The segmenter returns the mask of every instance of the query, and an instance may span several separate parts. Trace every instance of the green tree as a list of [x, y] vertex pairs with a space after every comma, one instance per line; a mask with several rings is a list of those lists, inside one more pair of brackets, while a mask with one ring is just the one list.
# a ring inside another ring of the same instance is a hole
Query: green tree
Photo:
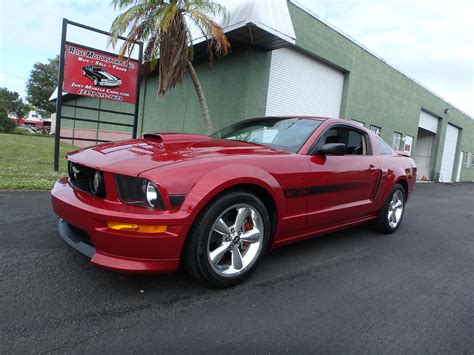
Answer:
[[10, 133], [14, 130], [16, 126], [14, 122], [9, 118], [6, 110], [2, 107], [0, 107], [0, 132], [5, 133]]
[[15, 115], [16, 118], [24, 118], [27, 113], [28, 113], [29, 109], [28, 105], [26, 105], [20, 97], [18, 93], [14, 91], [10, 91], [6, 88], [0, 88], [0, 110], [4, 110], [7, 114], [9, 113]]
[[159, 79], [158, 95], [163, 95], [183, 80], [184, 74], [188, 71], [194, 85], [198, 98], [208, 134], [213, 133], [212, 124], [206, 100], [201, 84], [192, 64], [193, 55], [192, 50], [192, 37], [186, 21], [194, 23], [201, 32], [207, 43], [209, 61], [212, 62], [213, 55], [222, 56], [229, 54], [230, 45], [222, 29], [210, 16], [223, 16], [227, 20], [227, 11], [222, 5], [206, 0], [113, 0], [112, 4], [117, 8], [124, 11], [114, 21], [111, 27], [111, 37], [110, 41], [114, 47], [119, 35], [124, 35], [128, 40], [124, 42], [120, 50], [120, 56], [130, 56], [137, 41], [145, 42], [144, 61], [149, 63], [151, 71], [158, 65]]
[[41, 63], [39, 62], [34, 65], [26, 85], [28, 102], [38, 109], [38, 111], [43, 117], [51, 114], [55, 112], [56, 108], [55, 104], [50, 102], [49, 99], [57, 85], [57, 81], [59, 64], [59, 55], [54, 58], [48, 59], [48, 63]]

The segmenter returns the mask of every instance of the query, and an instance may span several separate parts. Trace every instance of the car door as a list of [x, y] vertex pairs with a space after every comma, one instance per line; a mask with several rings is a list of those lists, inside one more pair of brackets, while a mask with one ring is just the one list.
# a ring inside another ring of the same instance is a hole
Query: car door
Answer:
[[[373, 198], [379, 182], [381, 172], [379, 168], [377, 160], [373, 154], [370, 138], [366, 131], [347, 125], [336, 124], [328, 127], [316, 141], [310, 155], [310, 192], [309, 196], [307, 222], [309, 228], [322, 228], [360, 218], [373, 212]], [[320, 155], [316, 153], [326, 143], [344, 143], [346, 147], [346, 155]]]

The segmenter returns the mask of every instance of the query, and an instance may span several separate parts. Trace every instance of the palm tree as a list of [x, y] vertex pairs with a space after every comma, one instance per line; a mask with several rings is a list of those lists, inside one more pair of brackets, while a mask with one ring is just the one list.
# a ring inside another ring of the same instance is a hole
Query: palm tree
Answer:
[[192, 64], [193, 52], [193, 45], [191, 33], [186, 20], [195, 24], [206, 40], [210, 63], [214, 56], [224, 56], [228, 54], [230, 45], [222, 29], [210, 16], [214, 17], [223, 16], [226, 21], [228, 16], [226, 9], [221, 5], [211, 1], [200, 0], [112, 0], [115, 9], [125, 10], [112, 22], [110, 42], [115, 47], [118, 36], [124, 35], [127, 39], [120, 49], [120, 56], [130, 56], [137, 41], [141, 41], [145, 44], [144, 61], [149, 64], [149, 72], [158, 65], [159, 79], [158, 95], [164, 95], [172, 88], [182, 81], [186, 70], [188, 71], [196, 90], [208, 134], [212, 134], [212, 123], [202, 87]]

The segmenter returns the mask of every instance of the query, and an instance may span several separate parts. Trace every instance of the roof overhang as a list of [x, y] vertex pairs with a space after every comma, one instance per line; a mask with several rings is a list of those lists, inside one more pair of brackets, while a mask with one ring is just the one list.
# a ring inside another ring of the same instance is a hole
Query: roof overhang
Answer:
[[[218, 2], [225, 6], [228, 12], [228, 17], [227, 21], [220, 19], [215, 19], [223, 28], [231, 44], [239, 43], [248, 44], [262, 48], [266, 50], [271, 50], [296, 44], [296, 37], [288, 6], [287, 0], [249, 0], [245, 1], [225, 0], [221, 0]], [[205, 40], [195, 28], [192, 31], [195, 36], [194, 44], [198, 45]]]

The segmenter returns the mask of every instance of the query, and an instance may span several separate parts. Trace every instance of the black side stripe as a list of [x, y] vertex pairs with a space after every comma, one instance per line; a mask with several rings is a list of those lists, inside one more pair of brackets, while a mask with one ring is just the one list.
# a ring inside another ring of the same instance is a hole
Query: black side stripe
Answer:
[[297, 189], [288, 189], [284, 190], [285, 197], [288, 198], [296, 198], [303, 197], [308, 195], [310, 189], [308, 188], [301, 188]]
[[365, 182], [351, 182], [349, 183], [339, 184], [316, 186], [308, 187], [293, 189], [285, 189], [284, 192], [286, 198], [298, 198], [307, 196], [309, 193], [310, 195], [314, 194], [332, 192], [348, 190], [354, 189], [356, 186], [369, 184]]

